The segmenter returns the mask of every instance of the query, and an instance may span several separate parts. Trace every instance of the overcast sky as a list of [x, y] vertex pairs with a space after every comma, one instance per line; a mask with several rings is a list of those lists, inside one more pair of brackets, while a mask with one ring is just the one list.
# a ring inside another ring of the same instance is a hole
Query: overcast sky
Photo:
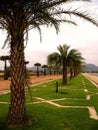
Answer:
[[[25, 54], [26, 60], [30, 62], [27, 67], [31, 67], [35, 64], [34, 63], [38, 62], [42, 64], [46, 64], [47, 59], [47, 55], [48, 55], [53, 52], [57, 51], [57, 46], [65, 44], [70, 45], [70, 48], [78, 49], [78, 51], [82, 53], [82, 56], [86, 59], [86, 63], [89, 63], [94, 64], [98, 66], [98, 28], [90, 23], [84, 20], [73, 17], [74, 20], [77, 21], [78, 26], [71, 25], [67, 24], [61, 24], [60, 27], [60, 31], [58, 35], [57, 35], [55, 30], [53, 27], [49, 28], [42, 27], [42, 42], [40, 42], [39, 32], [36, 29], [29, 32], [29, 38], [27, 46], [25, 50]], [[74, 7], [79, 8], [81, 7], [81, 10], [89, 10], [89, 12], [91, 12], [92, 17], [98, 19], [98, 0], [92, 0], [93, 2], [92, 4], [86, 3], [77, 2], [76, 4], [74, 1]], [[3, 49], [2, 48], [2, 47], [4, 43], [5, 36], [5, 32], [4, 31], [0, 31], [0, 56], [4, 55], [8, 55], [8, 51], [9, 52], [7, 48]], [[0, 69], [2, 69], [4, 65], [4, 64], [1, 60], [0, 62]], [[69, 6], [73, 7], [70, 5], [69, 5]]]

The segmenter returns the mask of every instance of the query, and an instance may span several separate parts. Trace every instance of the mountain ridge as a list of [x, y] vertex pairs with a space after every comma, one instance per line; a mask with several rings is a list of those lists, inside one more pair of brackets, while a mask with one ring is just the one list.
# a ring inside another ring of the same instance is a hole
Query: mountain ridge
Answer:
[[[98, 72], [98, 66], [97, 66], [93, 64], [89, 63], [88, 65], [87, 63], [83, 69], [83, 72]], [[33, 66], [34, 67], [29, 67], [26, 69], [33, 71], [37, 71], [37, 67]], [[43, 71], [43, 67], [42, 69], [40, 65], [39, 67], [39, 71]]]
[[93, 64], [86, 64], [84, 68], [83, 69], [84, 72], [98, 72], [98, 66], [97, 66]]

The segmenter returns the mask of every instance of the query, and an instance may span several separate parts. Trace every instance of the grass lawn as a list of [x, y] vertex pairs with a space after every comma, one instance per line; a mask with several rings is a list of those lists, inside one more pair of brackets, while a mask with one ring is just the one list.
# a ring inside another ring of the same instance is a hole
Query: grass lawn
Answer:
[[[31, 102], [31, 99], [28, 92], [28, 89], [26, 89], [26, 104], [27, 112], [28, 116], [35, 120], [35, 121], [32, 126], [24, 126], [24, 128], [18, 128], [14, 130], [18, 130], [64, 130], [98, 130], [98, 120], [92, 119], [89, 116], [89, 112], [87, 108], [70, 108], [70, 106], [93, 106], [98, 114], [98, 89], [89, 81], [82, 75], [78, 75], [77, 77], [70, 81], [68, 79], [68, 84], [64, 86], [65, 85], [61, 85], [61, 80], [58, 80], [59, 86], [59, 92], [57, 93], [55, 92], [56, 82], [57, 81], [53, 81], [46, 83], [45, 83], [31, 87], [32, 95], [33, 93], [33, 104], [27, 104]], [[6, 123], [9, 104], [1, 104], [0, 102], [0, 130], [9, 130]], [[41, 100], [37, 98], [40, 98], [51, 101], [54, 103], [65, 106], [69, 106], [69, 108], [63, 108], [52, 105], [46, 102], [40, 102]], [[9, 94], [4, 94], [0, 95], [0, 101], [7, 102], [9, 102]], [[88, 95], [90, 96], [90, 100], [88, 100], [86, 99]], [[87, 89], [87, 92], [84, 91], [84, 89]]]

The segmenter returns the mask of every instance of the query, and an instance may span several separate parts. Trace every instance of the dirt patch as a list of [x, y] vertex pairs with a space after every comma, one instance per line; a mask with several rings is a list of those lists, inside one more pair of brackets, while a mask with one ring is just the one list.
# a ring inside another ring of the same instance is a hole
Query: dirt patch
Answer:
[[[61, 78], [60, 74], [59, 76], [55, 75], [50, 75], [52, 76], [38, 76], [40, 77], [32, 76], [30, 77], [31, 81], [32, 84], [41, 83], [42, 82], [51, 80]], [[8, 80], [6, 80], [0, 79], [0, 91], [3, 90], [9, 90], [10, 88], [10, 81], [11, 83], [10, 79]]]
[[82, 74], [85, 76], [85, 77], [91, 81], [93, 82], [91, 83], [95, 83], [94, 84], [98, 89], [98, 77], [90, 74], [91, 73], [87, 74], [89, 73]]

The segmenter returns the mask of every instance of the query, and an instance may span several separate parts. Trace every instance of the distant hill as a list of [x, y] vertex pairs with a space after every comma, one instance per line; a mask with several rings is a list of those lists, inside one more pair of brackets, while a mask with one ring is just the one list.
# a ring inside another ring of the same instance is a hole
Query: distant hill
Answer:
[[[37, 71], [37, 67], [36, 66], [27, 68], [29, 70], [36, 72]], [[39, 71], [43, 71], [43, 69], [40, 65], [39, 67]]]
[[[98, 72], [98, 66], [97, 66], [93, 64], [86, 64], [84, 68], [83, 69], [84, 72]], [[35, 66], [33, 67], [28, 68], [28, 70], [30, 70], [36, 72], [37, 71], [37, 67]], [[43, 67], [42, 69], [40, 65], [39, 67], [39, 71], [43, 71]]]
[[83, 71], [88, 72], [98, 72], [98, 66], [97, 66], [93, 64], [86, 64], [85, 69], [84, 67]]

